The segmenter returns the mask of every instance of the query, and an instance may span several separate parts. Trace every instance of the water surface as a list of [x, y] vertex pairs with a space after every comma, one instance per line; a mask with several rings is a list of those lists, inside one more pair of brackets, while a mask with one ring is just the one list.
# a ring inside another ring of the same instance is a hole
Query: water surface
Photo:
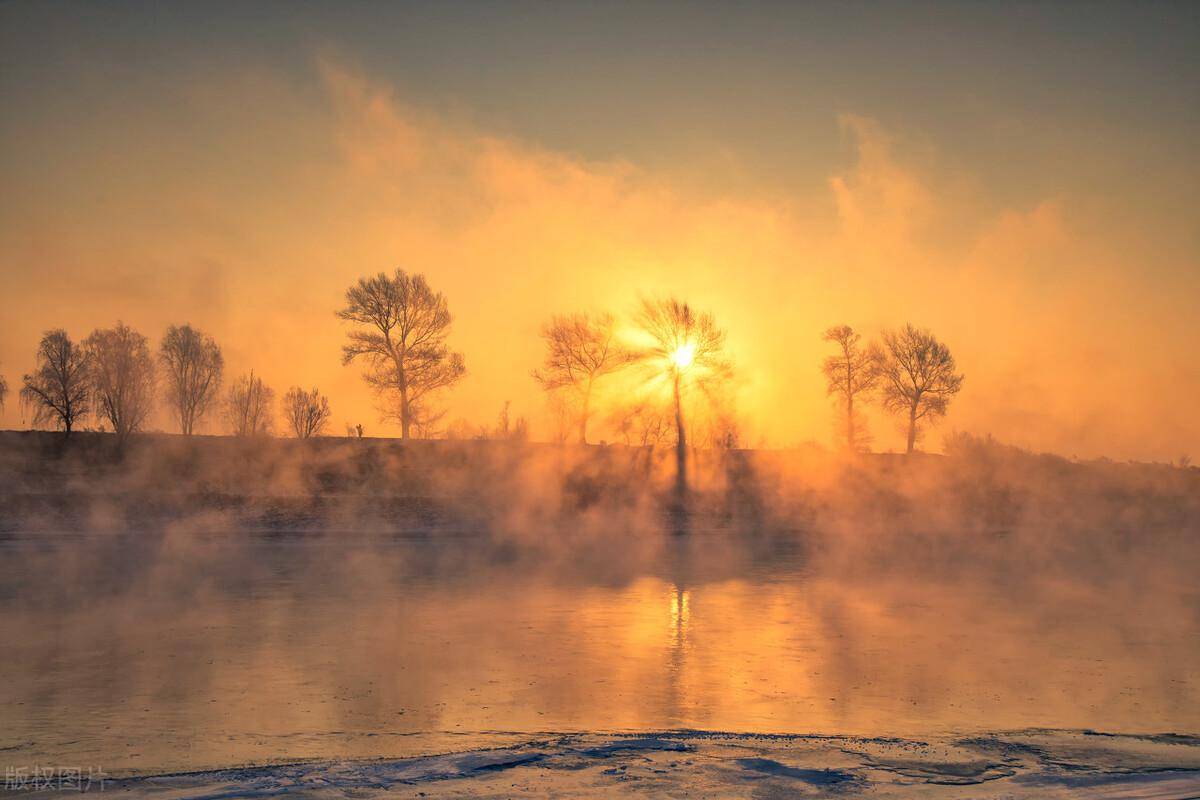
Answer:
[[6, 569], [0, 577], [0, 637], [5, 643], [0, 698], [0, 743], [6, 764], [100, 765], [111, 774], [181, 771], [312, 758], [406, 756], [521, 740], [533, 733], [695, 730], [917, 737], [1038, 727], [1129, 732], [1195, 731], [1200, 725], [1200, 628], [1196, 590], [1176, 569], [1147, 580], [1133, 557], [1128, 570], [1033, 566], [992, 541], [959, 562], [924, 568], [923, 554], [834, 559], [796, 541], [732, 542], [723, 534], [699, 533], [548, 557], [467, 537], [407, 537], [337, 533], [200, 532], [168, 529], [78, 536], [44, 531], [8, 534], [1, 544]]

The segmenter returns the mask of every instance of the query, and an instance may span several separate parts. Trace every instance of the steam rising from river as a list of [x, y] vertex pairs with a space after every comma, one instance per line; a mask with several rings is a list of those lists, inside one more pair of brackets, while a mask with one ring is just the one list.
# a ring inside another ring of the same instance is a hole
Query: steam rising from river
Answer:
[[1197, 470], [1105, 463], [1078, 464], [970, 439], [957, 440], [947, 457], [843, 459], [818, 452], [697, 452], [689, 514], [668, 514], [671, 453], [613, 447], [585, 449], [495, 442], [248, 441], [146, 437], [118, 456], [104, 437], [82, 437], [64, 450], [54, 437], [5, 434], [0, 449], [9, 482], [0, 503], [6, 571], [0, 582], [0, 632], [11, 651], [0, 704], [15, 711], [0, 727], [0, 745], [27, 742], [29, 757], [85, 759], [93, 752], [126, 770], [213, 766], [250, 759], [407, 753], [406, 736], [449, 732], [695, 728], [756, 731], [893, 734], [1035, 725], [1150, 731], [1188, 728], [1200, 707], [1194, 655], [1198, 610], [1194, 581], [1200, 523], [1200, 474]]

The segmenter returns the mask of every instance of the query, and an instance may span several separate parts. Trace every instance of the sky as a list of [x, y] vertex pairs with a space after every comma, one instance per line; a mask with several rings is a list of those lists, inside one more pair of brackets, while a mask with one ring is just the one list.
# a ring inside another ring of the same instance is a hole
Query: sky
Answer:
[[[923, 446], [936, 451], [946, 433], [964, 431], [1067, 456], [1167, 460], [1200, 455], [1200, 354], [1196, 309], [1200, 286], [1200, 6], [1189, 3], [242, 3], [10, 2], [0, 3], [0, 369], [11, 389], [0, 426], [28, 426], [15, 395], [43, 330], [63, 326], [76, 339], [121, 319], [158, 342], [167, 324], [189, 322], [213, 334], [224, 348], [230, 378], [252, 368], [281, 394], [289, 385], [317, 386], [331, 398], [334, 434], [361, 422], [369, 435], [393, 435], [355, 367], [339, 363], [346, 328], [333, 314], [359, 276], [400, 268], [421, 274], [446, 295], [455, 320], [449, 343], [465, 355], [469, 375], [443, 398], [448, 419], [490, 425], [506, 401], [545, 439], [555, 425], [530, 371], [541, 361], [540, 326], [552, 313], [609, 310], [627, 325], [639, 298], [672, 294], [715, 313], [737, 367], [733, 392], [745, 444], [778, 447], [833, 442], [834, 427], [818, 364], [831, 351], [820, 335], [830, 325], [849, 323], [868, 338], [907, 322], [930, 329], [950, 347], [966, 377], [963, 390]], [[877, 410], [870, 421], [877, 450], [903, 447], [903, 430]], [[172, 429], [164, 412], [153, 427]]]

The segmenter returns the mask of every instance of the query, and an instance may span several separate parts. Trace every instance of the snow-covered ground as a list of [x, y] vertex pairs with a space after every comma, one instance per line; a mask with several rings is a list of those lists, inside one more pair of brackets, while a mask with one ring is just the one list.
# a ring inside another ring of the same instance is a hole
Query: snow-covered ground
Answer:
[[1178, 800], [1200, 796], [1200, 739], [1171, 735], [1129, 737], [1088, 732], [1034, 731], [931, 741], [846, 737], [755, 735], [683, 731], [636, 735], [573, 734], [533, 738], [521, 744], [396, 760], [323, 761], [107, 781], [104, 788], [128, 795], [201, 799], [278, 796], [355, 797], [511, 797], [515, 796], [604, 797], [616, 794], [686, 797], [1057, 798], [1131, 798]]

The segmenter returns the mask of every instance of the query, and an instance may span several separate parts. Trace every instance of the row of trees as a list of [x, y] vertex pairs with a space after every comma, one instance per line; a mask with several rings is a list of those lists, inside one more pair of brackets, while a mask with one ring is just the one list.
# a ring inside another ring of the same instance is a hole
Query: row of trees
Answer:
[[[696, 311], [688, 304], [673, 298], [644, 300], [635, 318], [646, 342], [633, 347], [616, 341], [613, 315], [580, 313], [553, 317], [542, 330], [547, 350], [542, 367], [532, 375], [547, 392], [572, 395], [579, 407], [578, 428], [580, 442], [586, 443], [596, 382], [627, 367], [638, 366], [649, 380], [664, 380], [669, 387], [675, 428], [676, 490], [683, 495], [687, 486], [687, 427], [684, 420], [685, 396], [697, 387], [709, 387], [727, 376], [731, 367], [724, 355], [725, 335], [711, 314]], [[381, 273], [361, 280], [346, 292], [346, 306], [337, 313], [340, 318], [355, 325], [343, 350], [343, 364], [362, 358], [368, 367], [363, 375], [370, 386], [391, 400], [383, 405], [401, 422], [402, 439], [409, 439], [411, 423], [423, 424], [434, 416], [428, 399], [437, 391], [452, 385], [466, 372], [463, 358], [445, 345], [452, 319], [443, 295], [432, 290], [422, 275], [410, 276], [399, 269], [391, 276]]]
[[[725, 337], [711, 314], [698, 312], [685, 302], [669, 298], [643, 301], [635, 319], [647, 342], [639, 347], [624, 346], [615, 339], [613, 316], [582, 313], [555, 317], [542, 329], [547, 349], [543, 366], [532, 375], [548, 393], [569, 392], [577, 397], [580, 409], [578, 422], [579, 440], [586, 444], [593, 390], [599, 379], [636, 364], [652, 379], [665, 379], [670, 387], [675, 425], [678, 488], [686, 489], [687, 441], [683, 399], [694, 387], [710, 385], [728, 374], [730, 366], [723, 353]], [[425, 427], [438, 416], [430, 402], [435, 392], [453, 385], [466, 373], [462, 355], [449, 349], [446, 342], [452, 321], [445, 296], [432, 290], [424, 277], [397, 270], [390, 276], [384, 273], [361, 279], [346, 291], [344, 307], [337, 312], [339, 318], [353, 325], [343, 348], [343, 364], [365, 361], [364, 379], [384, 399], [383, 412], [400, 422], [402, 440], [410, 438], [412, 427]]]
[[[336, 312], [339, 318], [351, 324], [343, 350], [343, 364], [363, 361], [365, 382], [382, 397], [381, 413], [401, 423], [401, 439], [409, 439], [415, 431], [428, 430], [441, 416], [432, 402], [436, 393], [455, 384], [466, 372], [463, 354], [450, 350], [447, 341], [452, 321], [445, 295], [432, 289], [424, 277], [397, 270], [391, 275], [383, 273], [361, 279], [346, 291], [344, 307]], [[685, 302], [670, 298], [643, 301], [634, 321], [647, 338], [644, 345], [632, 346], [617, 341], [613, 315], [580, 313], [553, 317], [542, 330], [547, 350], [543, 365], [532, 374], [546, 392], [571, 394], [578, 399], [578, 439], [586, 444], [594, 388], [603, 378], [631, 366], [639, 366], [651, 377], [665, 377], [671, 389], [678, 441], [686, 448], [682, 399], [694, 385], [709, 385], [729, 373], [729, 362], [723, 356], [724, 336], [711, 314], [696, 311]]]
[[[608, 376], [631, 367], [642, 369], [648, 379], [664, 379], [670, 392], [680, 473], [685, 481], [687, 432], [684, 398], [698, 387], [708, 394], [732, 372], [724, 351], [725, 335], [711, 314], [698, 311], [676, 298], [643, 300], [633, 320], [644, 341], [634, 346], [617, 339], [613, 315], [581, 313], [553, 316], [542, 328], [546, 357], [532, 375], [547, 393], [570, 396], [577, 411], [578, 440], [586, 444], [595, 387]], [[393, 275], [380, 274], [360, 280], [346, 292], [346, 305], [337, 315], [355, 325], [343, 350], [343, 363], [365, 360], [367, 384], [389, 398], [384, 411], [400, 421], [403, 438], [408, 439], [413, 426], [426, 428], [439, 417], [430, 401], [434, 393], [455, 383], [466, 373], [462, 355], [449, 349], [446, 342], [452, 320], [444, 295], [431, 289], [424, 277], [397, 270]], [[869, 441], [861, 406], [872, 399], [907, 424], [907, 451], [911, 453], [924, 426], [943, 415], [964, 381], [948, 348], [928, 331], [910, 325], [881, 333], [881, 341], [863, 345], [860, 335], [847, 325], [829, 329], [824, 336], [840, 349], [822, 364], [829, 392], [844, 403], [843, 432], [848, 449], [862, 450]]]
[[[217, 407], [232, 432], [245, 437], [271, 432], [276, 395], [252, 370], [221, 391], [224, 363], [220, 348], [211, 337], [187, 325], [169, 327], [154, 358], [146, 337], [120, 324], [94, 332], [78, 346], [61, 330], [47, 332], [38, 347], [36, 371], [24, 376], [21, 398], [33, 411], [35, 424], [53, 424], [69, 433], [89, 413], [109, 422], [120, 438], [143, 428], [154, 404], [161, 375], [164, 398], [186, 436]], [[597, 384], [626, 369], [638, 370], [641, 385], [658, 382], [668, 403], [681, 485], [686, 485], [688, 433], [684, 401], [699, 389], [710, 400], [733, 372], [725, 350], [725, 334], [712, 315], [675, 298], [643, 299], [632, 321], [638, 339], [626, 342], [617, 336], [615, 318], [608, 313], [555, 315], [543, 327], [544, 361], [531, 375], [547, 393], [570, 400], [579, 441], [586, 444]], [[446, 345], [452, 321], [445, 296], [433, 290], [423, 276], [397, 271], [363, 278], [349, 288], [337, 316], [351, 325], [342, 353], [343, 364], [363, 363], [365, 382], [383, 398], [382, 413], [400, 423], [402, 439], [428, 434], [442, 417], [435, 404], [436, 394], [460, 381], [466, 370], [463, 356]], [[839, 349], [822, 364], [829, 394], [839, 399], [842, 431], [848, 449], [862, 450], [869, 440], [861, 407], [872, 400], [907, 422], [907, 450], [911, 452], [924, 425], [945, 412], [964, 381], [948, 348], [927, 331], [907, 325], [903, 329], [883, 331], [880, 341], [867, 344], [848, 326], [831, 327], [824, 336]], [[286, 424], [298, 438], [322, 433], [330, 417], [329, 401], [317, 391], [292, 387], [280, 401]], [[0, 380], [0, 404], [8, 389]]]
[[[68, 435], [90, 416], [110, 425], [120, 441], [143, 429], [161, 393], [184, 435], [192, 435], [199, 423], [214, 410], [219, 409], [232, 433], [243, 437], [270, 433], [274, 418], [274, 392], [252, 373], [237, 379], [222, 393], [224, 362], [220, 348], [211, 337], [188, 325], [168, 327], [156, 355], [152, 355], [147, 337], [120, 322], [114, 328], [96, 330], [77, 345], [62, 328], [46, 332], [39, 343], [34, 371], [22, 377], [21, 400], [31, 413], [34, 424], [58, 427]], [[314, 388], [310, 392], [294, 386], [282, 398], [282, 413], [292, 433], [301, 438], [318, 435], [331, 415], [328, 400]], [[0, 403], [7, 389], [0, 391]]]
[[822, 362], [822, 367], [827, 383], [827, 394], [838, 398], [842, 405], [841, 426], [847, 448], [855, 451], [865, 449], [870, 439], [861, 409], [865, 402], [876, 400], [890, 413], [898, 416], [906, 422], [907, 434], [906, 452], [911, 453], [922, 430], [931, 421], [946, 414], [951, 399], [960, 391], [964, 377], [957, 372], [955, 360], [949, 349], [928, 331], [908, 324], [903, 329], [882, 331], [881, 341], [862, 344], [862, 336], [846, 325], [829, 328], [824, 335], [825, 340], [835, 343], [839, 351]]

